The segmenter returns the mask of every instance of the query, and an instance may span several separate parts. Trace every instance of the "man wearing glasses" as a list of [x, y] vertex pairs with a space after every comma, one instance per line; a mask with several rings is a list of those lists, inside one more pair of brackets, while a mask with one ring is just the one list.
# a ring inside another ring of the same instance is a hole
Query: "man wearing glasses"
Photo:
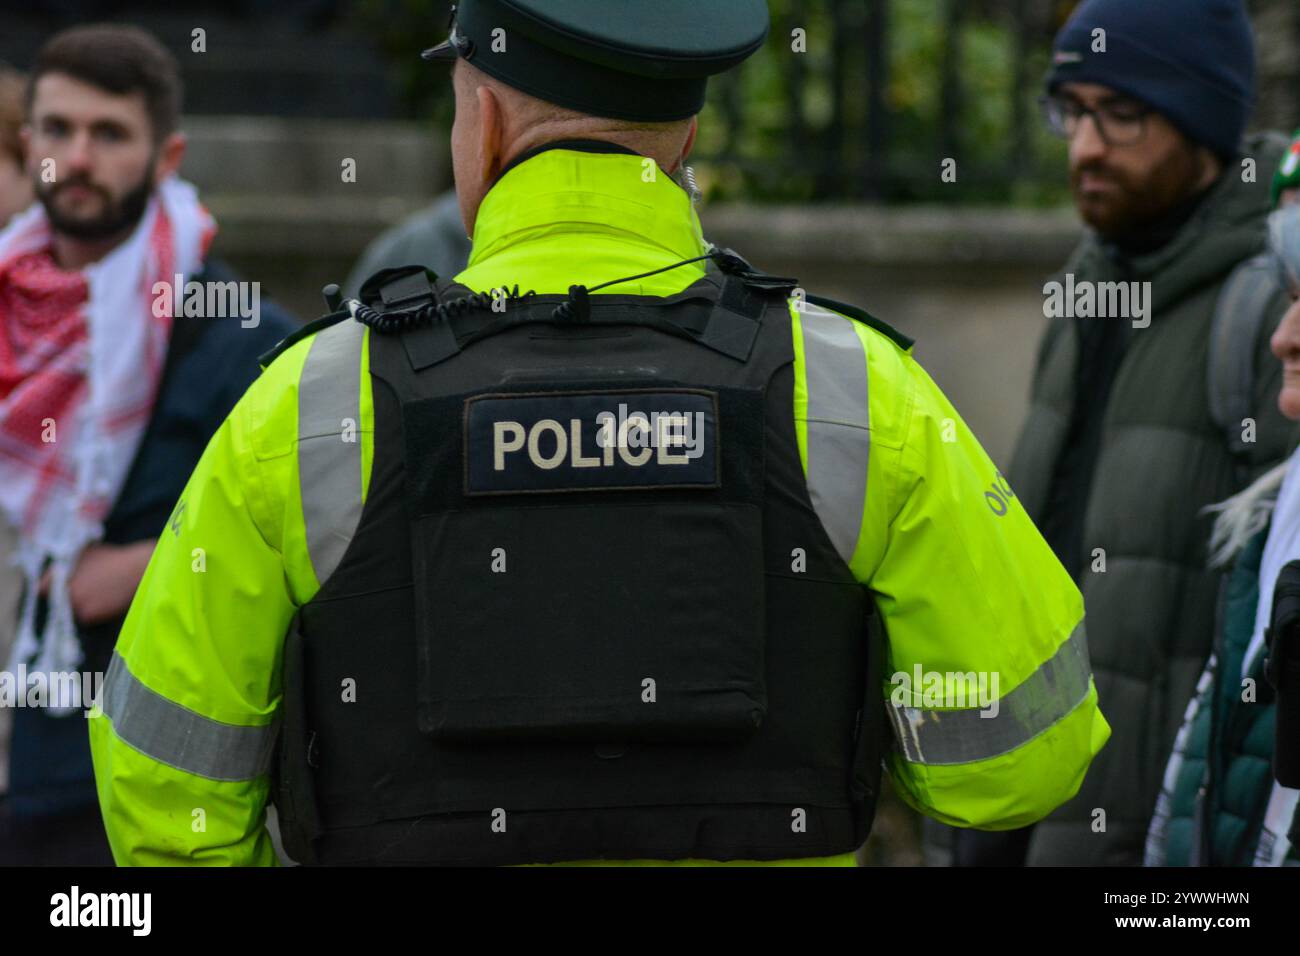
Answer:
[[1069, 142], [1069, 182], [1087, 233], [1058, 278], [1068, 288], [1101, 292], [1111, 282], [1145, 290], [1145, 316], [1078, 311], [1051, 319], [1039, 351], [1028, 417], [1010, 471], [1011, 484], [1083, 593], [1097, 687], [1115, 736], [1093, 763], [1078, 795], [1032, 829], [1003, 834], [962, 831], [954, 845], [956, 863], [1139, 865], [1166, 757], [1211, 645], [1218, 581], [1205, 562], [1210, 519], [1201, 510], [1238, 490], [1293, 448], [1292, 427], [1277, 412], [1278, 364], [1269, 355], [1269, 335], [1288, 305], [1271, 269], [1253, 258], [1265, 249], [1271, 183], [1287, 141], [1272, 135], [1243, 137], [1255, 93], [1252, 30], [1240, 0], [1085, 0], [1057, 37], [1043, 105], [1049, 126]]

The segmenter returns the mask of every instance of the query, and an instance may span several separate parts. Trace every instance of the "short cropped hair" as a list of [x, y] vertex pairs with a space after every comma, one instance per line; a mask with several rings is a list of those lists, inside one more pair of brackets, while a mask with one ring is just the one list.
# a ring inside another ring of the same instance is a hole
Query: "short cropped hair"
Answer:
[[153, 35], [137, 27], [113, 24], [97, 24], [66, 29], [53, 36], [39, 51], [31, 71], [27, 96], [27, 108], [29, 113], [37, 81], [47, 73], [62, 73], [112, 94], [123, 95], [139, 92], [143, 94], [155, 142], [159, 142], [176, 130], [179, 124], [183, 87], [176, 59]]

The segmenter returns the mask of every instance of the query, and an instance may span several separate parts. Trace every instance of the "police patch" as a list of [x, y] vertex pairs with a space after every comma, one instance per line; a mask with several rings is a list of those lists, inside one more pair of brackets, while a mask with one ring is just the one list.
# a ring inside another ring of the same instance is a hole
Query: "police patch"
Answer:
[[716, 392], [683, 389], [679, 390], [585, 391], [479, 395], [466, 401], [464, 417], [465, 494], [469, 495], [568, 492], [600, 490], [718, 488], [719, 460]]

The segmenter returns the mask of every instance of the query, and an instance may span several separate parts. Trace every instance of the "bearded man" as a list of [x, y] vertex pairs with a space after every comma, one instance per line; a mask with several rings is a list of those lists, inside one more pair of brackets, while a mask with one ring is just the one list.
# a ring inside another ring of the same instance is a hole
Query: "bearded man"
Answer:
[[1254, 98], [1255, 58], [1250, 24], [1241, 0], [1085, 0], [1057, 37], [1043, 105], [1050, 127], [1069, 142], [1069, 179], [1086, 235], [1064, 269], [1064, 285], [1095, 295], [1118, 288], [1143, 307], [1121, 314], [1084, 309], [1053, 316], [1039, 350], [1029, 414], [1008, 475], [1014, 490], [1082, 591], [1098, 694], [1115, 733], [1074, 797], [1028, 833], [958, 835], [956, 862], [1067, 865], [1138, 865], [1167, 757], [1211, 646], [1219, 581], [1206, 560], [1211, 518], [1203, 508], [1240, 490], [1294, 447], [1294, 428], [1277, 410], [1280, 370], [1268, 342], [1289, 301], [1264, 261], [1271, 183], [1287, 141], [1276, 134], [1244, 136]]
[[[0, 705], [14, 707], [9, 796], [0, 810], [0, 864], [112, 863], [97, 807], [85, 720], [127, 609], [169, 513], [210, 437], [258, 370], [256, 357], [293, 329], [293, 323], [256, 294], [215, 297], [202, 290], [245, 291], [229, 272], [206, 258], [216, 227], [192, 186], [177, 178], [186, 143], [178, 128], [182, 88], [176, 60], [149, 33], [122, 26], [87, 26], [58, 33], [40, 50], [30, 75], [22, 134], [27, 170], [39, 201], [0, 232], [0, 507], [18, 535], [18, 559], [24, 578], [17, 637], [7, 671], [0, 673]], [[252, 309], [203, 311], [210, 303], [252, 303]]]

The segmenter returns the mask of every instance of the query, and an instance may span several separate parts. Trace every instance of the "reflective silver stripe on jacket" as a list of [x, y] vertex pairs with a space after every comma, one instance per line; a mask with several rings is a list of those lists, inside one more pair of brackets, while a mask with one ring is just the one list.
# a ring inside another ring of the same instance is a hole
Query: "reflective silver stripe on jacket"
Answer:
[[243, 781], [255, 779], [268, 773], [278, 731], [278, 721], [264, 726], [244, 726], [229, 724], [205, 717], [169, 700], [147, 687], [131, 674], [122, 657], [114, 652], [104, 686], [101, 704], [104, 715], [112, 721], [114, 731], [121, 740], [152, 759], [182, 771], [218, 781]]
[[[1034, 674], [996, 702], [996, 714], [992, 705], [986, 710], [980, 707], [938, 710], [898, 705], [891, 700], [887, 708], [900, 746], [907, 761], [929, 765], [957, 764], [991, 759], [1024, 745], [1071, 713], [1088, 695], [1091, 672], [1084, 625], [1081, 621], [1070, 637]], [[919, 694], [922, 688], [912, 688], [913, 695]]]
[[315, 334], [299, 382], [299, 475], [307, 548], [319, 584], [323, 585], [338, 566], [359, 523], [362, 509], [362, 490], [360, 428], [361, 356], [365, 326], [348, 318]]
[[864, 514], [870, 444], [869, 435], [869, 402], [866, 354], [853, 320], [811, 303], [803, 302], [799, 311], [803, 337], [807, 403], [806, 451], [808, 489], [814, 509], [841, 558], [849, 564], [856, 549]]

